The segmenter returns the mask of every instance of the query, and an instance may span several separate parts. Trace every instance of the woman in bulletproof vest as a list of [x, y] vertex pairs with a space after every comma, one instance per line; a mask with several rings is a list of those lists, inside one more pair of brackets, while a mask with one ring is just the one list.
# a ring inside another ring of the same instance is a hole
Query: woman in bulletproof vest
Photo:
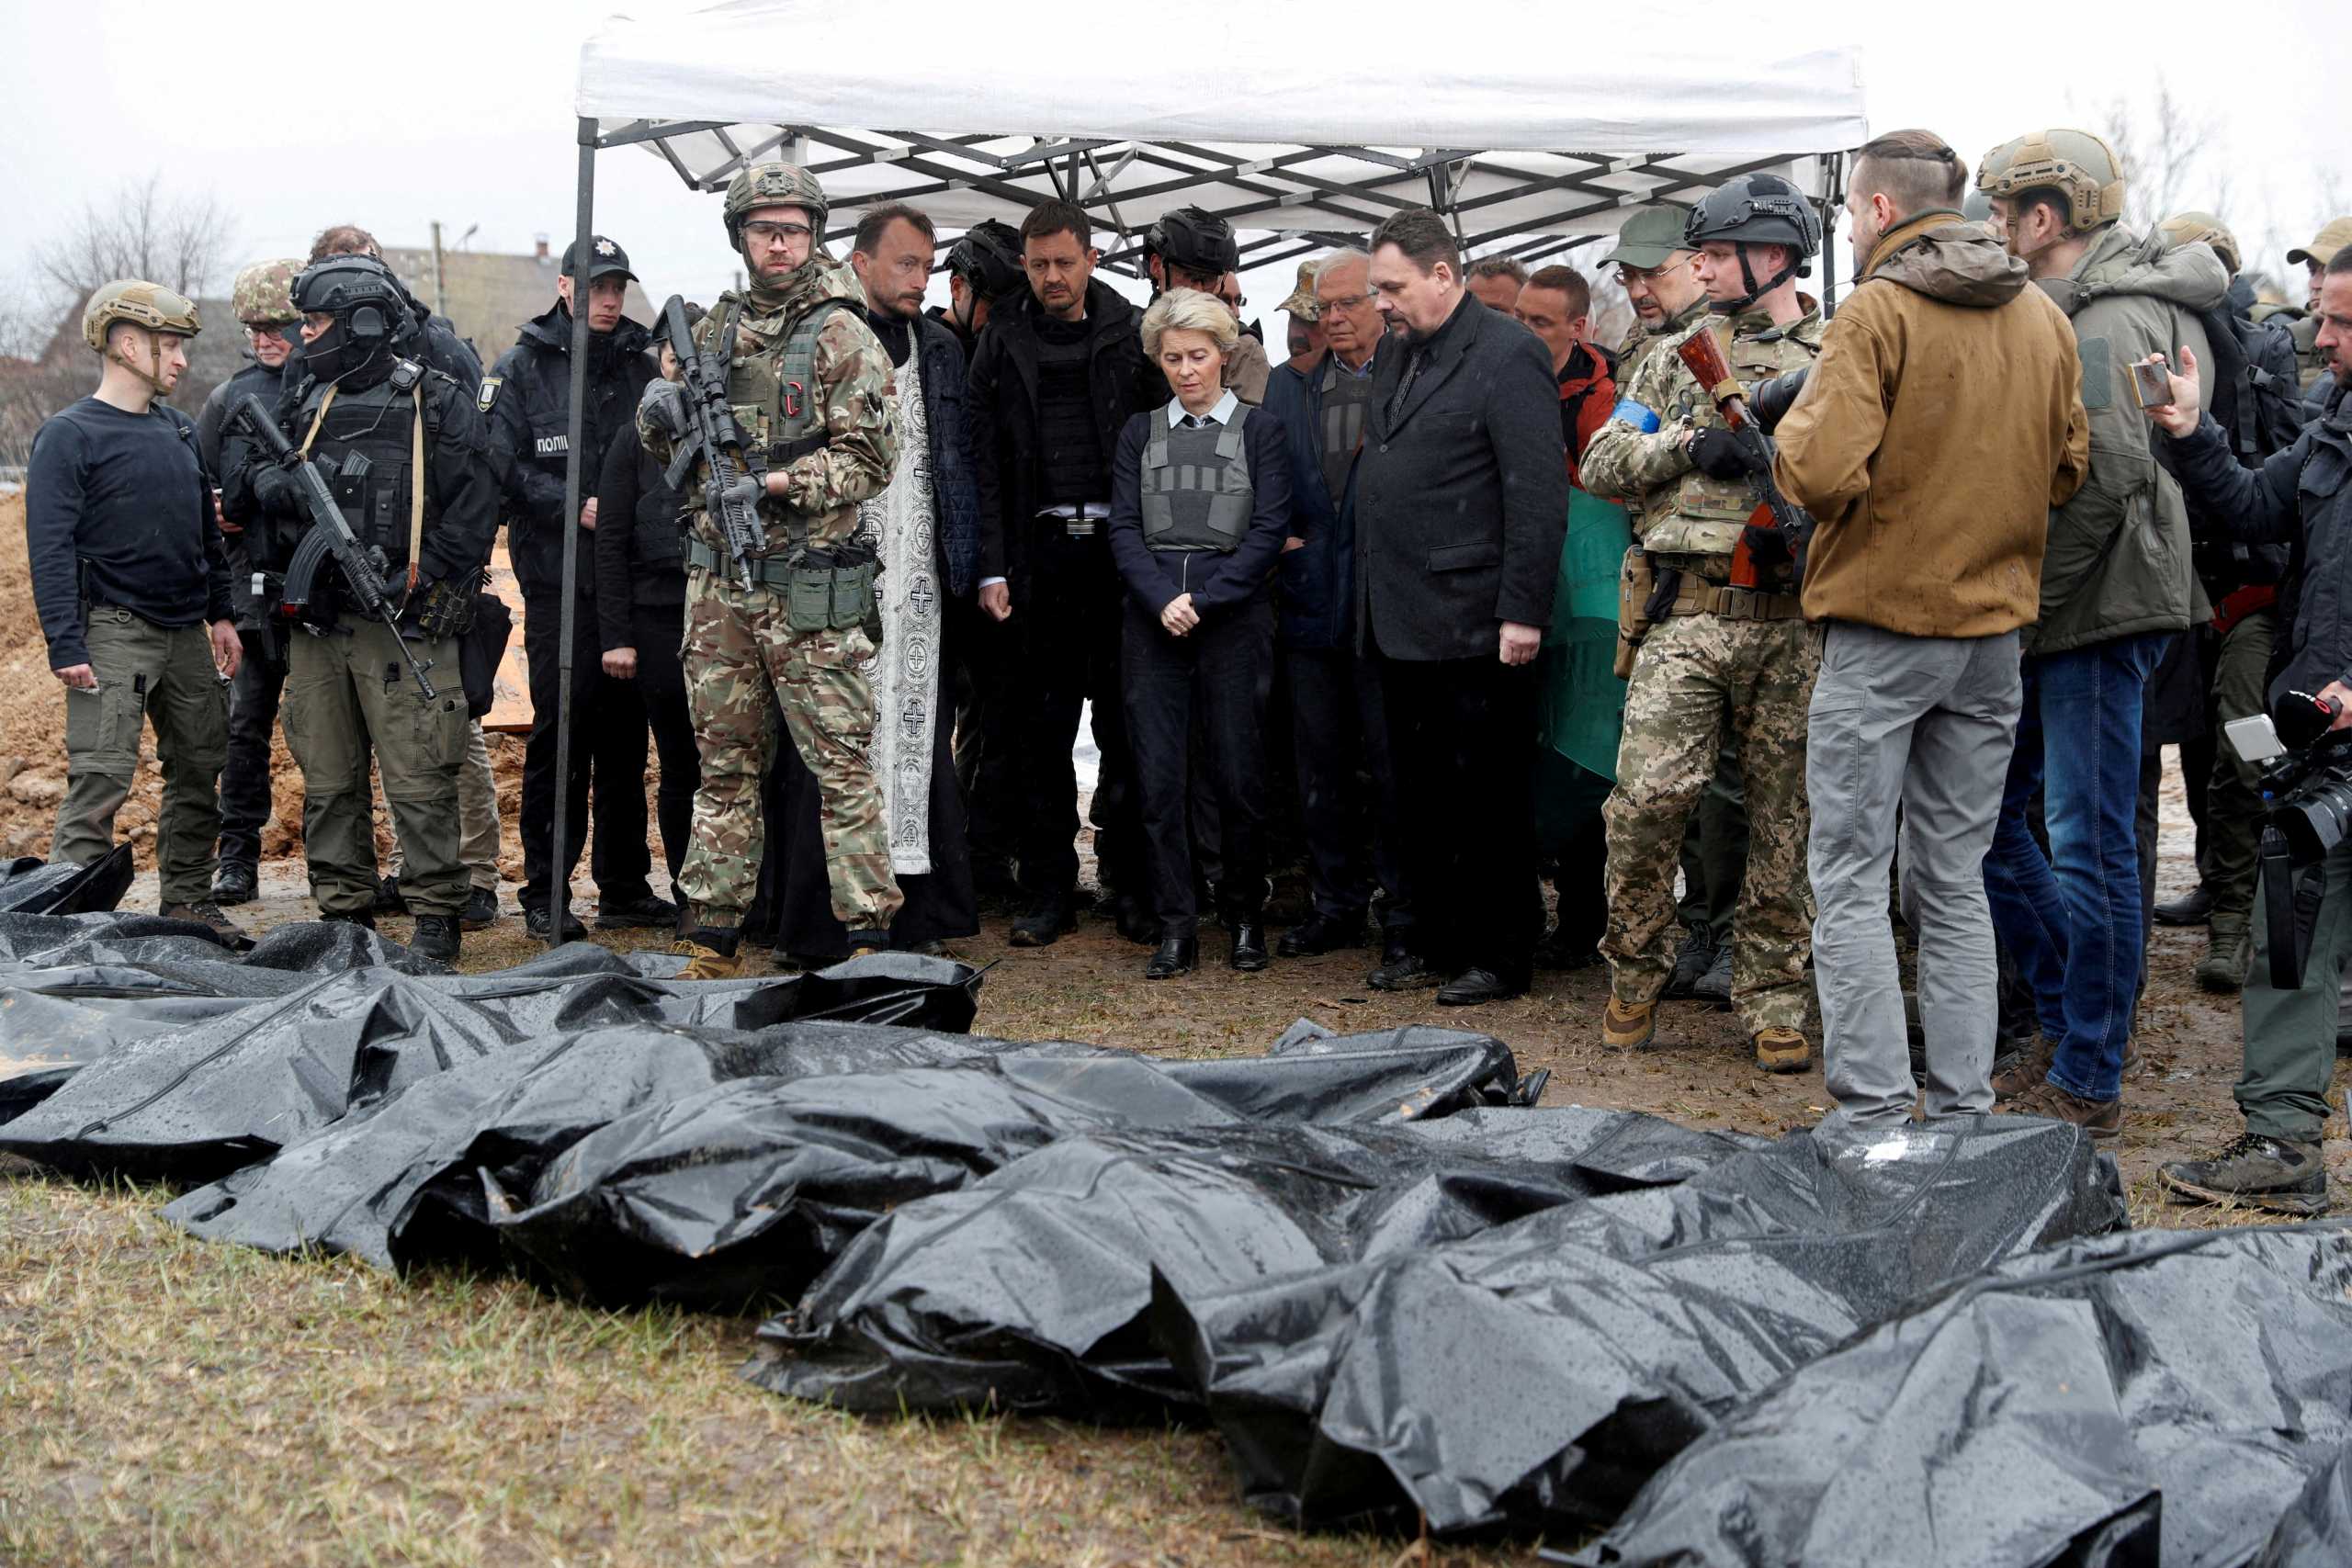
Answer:
[[[667, 865], [674, 884], [690, 841], [692, 806], [700, 781], [700, 761], [686, 700], [680, 650], [684, 639], [685, 581], [680, 492], [666, 481], [663, 466], [646, 454], [633, 421], [617, 432], [608, 447], [597, 487], [599, 527], [594, 536], [601, 666], [607, 677], [636, 682], [661, 762], [656, 815]], [[665, 342], [660, 351], [662, 375], [672, 381], [679, 378], [675, 357]], [[691, 302], [684, 308], [690, 323], [698, 323], [706, 312]]]
[[[1284, 444], [1275, 422], [1239, 402], [1223, 385], [1224, 366], [1241, 337], [1234, 314], [1212, 295], [1190, 288], [1163, 293], [1144, 315], [1145, 356], [1166, 375], [1171, 400], [1132, 417], [1122, 433], [1114, 465], [1109, 540], [1126, 593], [1121, 671], [1160, 933], [1144, 975], [1152, 980], [1188, 973], [1197, 963], [1197, 901], [1189, 829], [1191, 781], [1198, 776], [1217, 798], [1225, 836], [1218, 913], [1231, 933], [1230, 966], [1259, 971], [1269, 963], [1261, 922], [1265, 893], [1263, 713], [1271, 679], [1273, 619], [1268, 577], [1289, 533], [1291, 485]], [[1193, 767], [1196, 737], [1206, 751]]]

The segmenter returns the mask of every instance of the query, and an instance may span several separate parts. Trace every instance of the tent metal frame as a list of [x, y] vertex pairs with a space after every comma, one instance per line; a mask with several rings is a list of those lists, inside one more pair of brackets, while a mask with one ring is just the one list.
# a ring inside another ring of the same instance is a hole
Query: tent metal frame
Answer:
[[[1395, 211], [1426, 205], [1446, 215], [1465, 252], [1507, 254], [1532, 264], [1608, 237], [1560, 230], [1619, 208], [1682, 204], [1730, 176], [1815, 158], [1821, 173], [1823, 309], [1835, 307], [1834, 209], [1842, 200], [1843, 155], [1836, 152], [1756, 158], [1702, 172], [1675, 167], [1677, 155], [1545, 152], [1572, 165], [1558, 171], [1529, 169], [1508, 154], [1444, 147], [1409, 154], [1363, 145], [1291, 145], [1248, 152], [1191, 141], [1038, 137], [1026, 148], [991, 149], [1018, 133], [993, 132], [945, 137], [907, 130], [858, 131], [820, 126], [638, 118], [612, 124], [579, 118], [573, 297], [584, 299], [594, 237], [595, 154], [602, 150], [639, 146], [662, 158], [690, 188], [717, 192], [741, 169], [773, 155], [802, 163], [820, 177], [884, 165], [922, 177], [921, 183], [844, 201], [845, 209], [971, 189], [1024, 208], [1057, 197], [1102, 216], [1119, 239], [1105, 250], [1105, 265], [1140, 274], [1142, 229], [1121, 206], [1206, 186], [1239, 192], [1244, 199], [1201, 204], [1246, 231], [1253, 217], [1304, 209], [1333, 218], [1329, 226], [1266, 228], [1240, 248], [1250, 265], [1273, 265], [1320, 250], [1362, 243], [1364, 233]], [[559, 866], [550, 902], [549, 943], [560, 944], [571, 901], [566, 839], [579, 530], [564, 529], [552, 835]], [[568, 517], [578, 518], [590, 479], [582, 471], [588, 350], [587, 315], [573, 314], [565, 494]], [[1562, 204], [1537, 216], [1477, 230], [1478, 216], [1506, 203], [1556, 193]], [[723, 155], [706, 167], [690, 167], [674, 143], [707, 134]], [[1335, 178], [1305, 166], [1338, 157], [1367, 166], [1361, 177]], [[1167, 175], [1140, 186], [1114, 187], [1136, 166]], [[1601, 182], [1633, 175], [1644, 188], [1625, 191]], [[1474, 173], [1502, 183], [1473, 193], [1467, 187]], [[828, 231], [828, 242], [854, 232], [846, 225]], [[1044, 177], [1050, 188], [1020, 183]]]

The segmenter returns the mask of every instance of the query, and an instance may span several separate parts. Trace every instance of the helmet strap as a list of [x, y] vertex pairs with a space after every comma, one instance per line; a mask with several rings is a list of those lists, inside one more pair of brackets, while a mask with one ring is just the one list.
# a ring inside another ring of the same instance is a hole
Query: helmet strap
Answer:
[[1751, 264], [1749, 243], [1734, 241], [1733, 245], [1740, 265], [1746, 294], [1730, 300], [1709, 300], [1709, 310], [1717, 314], [1730, 315], [1751, 308], [1764, 296], [1804, 271], [1804, 267], [1794, 246], [1781, 245], [1792, 259], [1761, 283], [1758, 281]]
[[[168, 389], [160, 376], [160, 339], [155, 330], [134, 322], [108, 323], [105, 335], [108, 344], [106, 357], [148, 385], [153, 396], [159, 398], [165, 396]], [[130, 325], [141, 333], [147, 344], [152, 369], [143, 367], [113, 346], [113, 332], [118, 325]]]

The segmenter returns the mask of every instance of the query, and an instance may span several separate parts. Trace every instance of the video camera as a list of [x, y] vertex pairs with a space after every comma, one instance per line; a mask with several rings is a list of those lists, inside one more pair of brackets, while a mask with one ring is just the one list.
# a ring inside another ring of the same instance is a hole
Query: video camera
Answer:
[[2332, 728], [2342, 710], [2337, 701], [2290, 691], [2267, 713], [2227, 721], [2223, 730], [2241, 760], [2261, 768], [2259, 786], [2266, 808], [2259, 851], [2272, 987], [2284, 990], [2299, 989], [2325, 879], [2307, 874], [2352, 832], [2352, 730]]

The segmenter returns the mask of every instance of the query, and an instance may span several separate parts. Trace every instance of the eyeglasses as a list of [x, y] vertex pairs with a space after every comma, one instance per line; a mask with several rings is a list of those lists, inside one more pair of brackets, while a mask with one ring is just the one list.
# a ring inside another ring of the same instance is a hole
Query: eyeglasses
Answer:
[[1320, 311], [1327, 314], [1332, 310], [1351, 311], [1373, 301], [1374, 296], [1368, 293], [1358, 293], [1351, 295], [1318, 299], [1318, 307]]
[[813, 231], [810, 225], [766, 221], [753, 221], [742, 225], [742, 231], [750, 242], [759, 244], [772, 244], [779, 242], [807, 240]]

